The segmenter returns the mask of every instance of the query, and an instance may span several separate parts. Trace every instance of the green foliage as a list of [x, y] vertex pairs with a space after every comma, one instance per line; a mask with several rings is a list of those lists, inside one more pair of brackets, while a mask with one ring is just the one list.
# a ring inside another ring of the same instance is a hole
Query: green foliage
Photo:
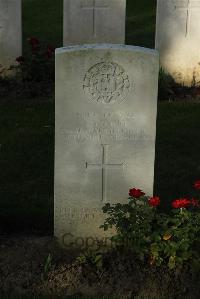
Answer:
[[155, 234], [152, 239], [151, 247], [151, 251], [152, 261], [154, 261], [158, 264], [162, 264], [163, 261], [167, 262], [169, 268], [172, 269], [176, 267], [182, 268], [184, 262], [194, 259], [200, 263], [199, 255], [197, 249], [197, 244], [199, 243], [200, 239], [199, 235], [200, 231], [200, 214], [199, 209], [193, 208], [189, 209], [185, 208], [181, 208], [179, 209], [173, 209], [169, 215], [160, 214], [160, 220], [158, 224], [158, 228]]
[[23, 32], [23, 54], [28, 54], [29, 50], [26, 40], [31, 36], [37, 36], [40, 40], [44, 40], [51, 44], [53, 44], [57, 47], [62, 47], [62, 43], [63, 37], [62, 38], [63, 28], [63, 0], [22, 0], [22, 18], [23, 24], [22, 28]]
[[92, 250], [86, 250], [86, 251], [78, 256], [77, 259], [76, 259], [79, 264], [86, 264], [94, 267], [98, 270], [100, 270], [102, 268], [103, 264], [103, 256], [101, 252]]
[[27, 94], [33, 97], [44, 95], [44, 96], [52, 94], [54, 89], [55, 73], [55, 59], [54, 50], [55, 50], [53, 46], [42, 43], [35, 37], [32, 37], [27, 40], [29, 44], [30, 48], [29, 53], [25, 56], [21, 56], [16, 58], [17, 63], [18, 61], [18, 66], [14, 67], [16, 70], [16, 80], [19, 86], [20, 84], [23, 91], [23, 93]]
[[158, 100], [173, 100], [175, 95], [174, 91], [176, 84], [174, 80], [170, 75], [165, 73], [163, 69], [161, 68], [159, 72], [158, 92]]
[[116, 228], [117, 234], [111, 237], [111, 242], [118, 247], [122, 246], [126, 249], [134, 248], [134, 250], [142, 260], [148, 252], [149, 245], [151, 240], [150, 239], [154, 225], [155, 219], [155, 209], [149, 206], [147, 197], [143, 196], [136, 200], [132, 199], [131, 198], [127, 204], [121, 204], [119, 203], [113, 206], [108, 203], [103, 207], [103, 212], [108, 214], [109, 216], [105, 221], [104, 225], [101, 226], [105, 231], [114, 226]]
[[46, 259], [44, 266], [43, 273], [41, 274], [41, 278], [42, 280], [46, 280], [49, 272], [52, 266], [52, 256], [49, 252], [49, 254]]
[[[108, 215], [102, 227], [105, 231], [111, 228], [115, 227], [116, 233], [111, 239], [112, 243], [118, 248], [122, 248], [129, 251], [133, 251], [141, 260], [148, 260], [150, 264], [154, 264], [158, 265], [165, 264], [171, 269], [177, 268], [181, 268], [186, 261], [196, 260], [200, 264], [200, 257], [198, 253], [198, 247], [200, 239], [200, 204], [198, 200], [186, 200], [190, 203], [186, 206], [185, 199], [176, 200], [178, 201], [177, 206], [168, 214], [160, 212], [157, 206], [159, 203], [159, 197], [149, 198], [143, 195], [139, 197], [130, 196], [127, 204], [116, 204], [111, 206], [108, 202], [103, 208], [103, 212]], [[158, 202], [154, 202], [155, 198]], [[152, 198], [154, 204], [152, 204]]]
[[127, 6], [126, 29], [126, 44], [135, 45], [152, 48], [154, 48], [155, 32], [156, 10], [156, 0], [134, 0], [136, 1], [131, 0], [127, 0]]

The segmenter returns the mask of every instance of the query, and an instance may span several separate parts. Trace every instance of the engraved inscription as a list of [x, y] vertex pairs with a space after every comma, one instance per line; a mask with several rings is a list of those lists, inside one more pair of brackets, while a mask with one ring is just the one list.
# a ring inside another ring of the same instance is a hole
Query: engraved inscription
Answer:
[[91, 10], [92, 12], [92, 20], [93, 36], [96, 37], [97, 35], [96, 24], [96, 20], [98, 11], [103, 9], [107, 9], [110, 7], [106, 4], [98, 4], [97, 5], [96, 0], [91, 0], [91, 4], [89, 5], [86, 3], [85, 5], [85, 0], [84, 0], [82, 4], [81, 3], [81, 7], [84, 11], [85, 9], [87, 10]]
[[90, 141], [94, 141], [102, 143], [108, 143], [111, 141], [146, 141], [151, 139], [151, 136], [146, 134], [146, 128], [142, 126], [142, 124], [137, 122], [135, 113], [129, 112], [118, 112], [116, 113], [108, 111], [110, 112], [105, 112], [100, 116], [95, 112], [78, 112], [72, 115], [72, 119], [76, 119], [77, 124], [78, 124], [76, 128], [71, 129], [60, 127], [60, 132], [63, 138], [67, 141], [74, 141], [79, 142]]
[[186, 12], [186, 19], [185, 32], [185, 36], [187, 37], [189, 33], [190, 27], [191, 18], [191, 14], [194, 9], [200, 9], [200, 1], [198, 0], [172, 0], [174, 4], [176, 10], [182, 10]]
[[77, 208], [65, 207], [61, 207], [56, 209], [56, 212], [59, 216], [60, 217], [66, 218], [71, 221], [72, 220], [78, 221], [82, 220], [84, 222], [88, 220], [95, 220], [96, 217], [102, 215], [101, 211], [100, 211], [97, 209]]
[[67, 142], [72, 141], [80, 142], [89, 141], [101, 142], [118, 141], [147, 141], [151, 140], [151, 136], [147, 135], [144, 130], [140, 129], [130, 130], [132, 129], [125, 129], [117, 130], [115, 131], [111, 129], [105, 130], [103, 131], [99, 128], [92, 130], [84, 130], [81, 128], [76, 129], [78, 130], [69, 130], [61, 128], [60, 130], [61, 134], [65, 139]]
[[112, 62], [103, 62], [95, 65], [90, 68], [86, 74], [84, 80], [83, 88], [85, 92], [89, 95], [92, 100], [98, 103], [108, 104], [113, 103], [124, 100], [126, 96], [130, 89], [130, 83], [129, 78], [125, 71], [121, 66], [116, 63]]
[[102, 161], [99, 163], [90, 163], [86, 162], [86, 168], [101, 169], [102, 173], [102, 202], [106, 202], [106, 193], [107, 185], [106, 187], [107, 181], [107, 169], [119, 169], [123, 168], [124, 164], [124, 163], [115, 164], [113, 163], [107, 163], [107, 148], [110, 146], [107, 144], [102, 144]]

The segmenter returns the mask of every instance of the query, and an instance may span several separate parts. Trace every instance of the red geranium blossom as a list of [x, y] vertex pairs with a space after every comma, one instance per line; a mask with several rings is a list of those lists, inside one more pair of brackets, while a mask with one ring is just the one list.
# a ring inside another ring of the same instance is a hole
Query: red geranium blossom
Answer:
[[155, 207], [159, 205], [160, 203], [160, 198], [157, 196], [153, 197], [151, 197], [148, 201], [148, 202], [150, 206]]
[[200, 180], [196, 181], [194, 184], [194, 188], [198, 190], [200, 190]]
[[40, 43], [38, 39], [34, 37], [30, 37], [29, 39], [28, 37], [28, 40], [32, 48], [32, 51], [35, 51], [39, 49], [39, 45]]
[[188, 207], [191, 203], [192, 202], [188, 199], [184, 198], [179, 198], [181, 199], [174, 200], [172, 203], [172, 207], [177, 209], [178, 208], [184, 208]]
[[129, 190], [129, 196], [133, 197], [138, 198], [146, 194], [142, 191], [142, 190], [134, 188], [133, 188]]
[[200, 207], [200, 201], [196, 199], [192, 198], [191, 201], [191, 205], [195, 207]]
[[53, 46], [49, 45], [47, 47], [47, 52], [46, 50], [45, 54], [47, 58], [51, 58], [54, 54], [55, 48]]
[[38, 39], [34, 37], [29, 37], [31, 38], [28, 38], [29, 43], [32, 45], [38, 45], [39, 44], [39, 40]]
[[22, 56], [20, 56], [16, 58], [16, 61], [21, 64], [24, 62], [25, 58]]

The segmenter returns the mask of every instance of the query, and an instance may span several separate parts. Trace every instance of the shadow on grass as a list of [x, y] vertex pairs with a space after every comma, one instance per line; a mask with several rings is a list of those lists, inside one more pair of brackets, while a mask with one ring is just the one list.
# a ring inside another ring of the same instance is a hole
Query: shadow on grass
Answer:
[[[121, 298], [114, 297], [108, 296], [110, 297], [100, 296], [82, 296], [83, 295], [77, 296], [51, 296], [53, 295], [49, 296], [12, 296], [0, 295], [0, 298], [3, 299], [123, 299]], [[144, 299], [146, 298], [140, 297], [136, 297], [132, 299]], [[158, 297], [157, 299], [159, 299]]]

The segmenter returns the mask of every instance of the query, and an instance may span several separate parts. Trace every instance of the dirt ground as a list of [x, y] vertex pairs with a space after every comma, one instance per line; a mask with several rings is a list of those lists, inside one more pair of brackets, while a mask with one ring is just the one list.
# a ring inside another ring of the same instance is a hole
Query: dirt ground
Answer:
[[[188, 268], [180, 273], [171, 272], [164, 268], [160, 269], [152, 267], [150, 269], [148, 265], [136, 262], [134, 256], [122, 257], [121, 255], [113, 253], [108, 253], [104, 256], [100, 267], [88, 261], [77, 260], [80, 252], [60, 249], [53, 238], [49, 236], [44, 237], [22, 236], [16, 236], [12, 237], [0, 236], [0, 289], [2, 294], [13, 295], [65, 295], [101, 295], [114, 296], [120, 298], [134, 298], [136, 295], [151, 299], [169, 298], [184, 299], [200, 299], [200, 288], [199, 284], [200, 278], [199, 270], [192, 272]], [[48, 264], [48, 255], [53, 259]]]

